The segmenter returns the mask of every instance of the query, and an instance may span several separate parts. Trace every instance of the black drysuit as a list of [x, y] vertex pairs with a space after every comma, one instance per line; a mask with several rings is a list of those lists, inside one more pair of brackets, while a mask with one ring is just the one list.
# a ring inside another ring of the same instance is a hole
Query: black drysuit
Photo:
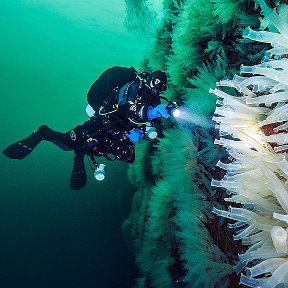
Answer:
[[150, 96], [150, 90], [145, 84], [142, 86], [136, 81], [132, 81], [120, 89], [119, 93], [115, 96], [118, 109], [113, 113], [106, 116], [97, 116], [74, 128], [65, 133], [55, 131], [44, 125], [34, 132], [28, 137], [13, 144], [6, 148], [3, 152], [6, 156], [12, 159], [22, 159], [29, 155], [38, 144], [43, 140], [50, 141], [64, 150], [68, 151], [74, 150], [75, 154], [74, 160], [74, 164], [70, 182], [71, 189], [78, 190], [86, 185], [86, 172], [84, 164], [84, 155], [100, 157], [103, 156], [110, 160], [118, 160], [130, 163], [134, 162], [135, 157], [134, 144], [127, 135], [131, 129], [138, 127], [143, 127], [148, 120], [147, 115], [147, 108], [150, 106], [154, 107], [160, 103], [159, 95]]

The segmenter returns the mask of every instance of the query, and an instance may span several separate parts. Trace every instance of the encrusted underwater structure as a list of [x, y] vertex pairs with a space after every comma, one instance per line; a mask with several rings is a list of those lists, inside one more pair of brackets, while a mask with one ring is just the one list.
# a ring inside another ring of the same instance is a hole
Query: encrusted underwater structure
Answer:
[[129, 169], [129, 178], [137, 187], [130, 216], [122, 226], [132, 245], [138, 276], [134, 283], [137, 288], [154, 287], [288, 287], [287, 229], [288, 225], [288, 165], [287, 160], [288, 138], [288, 7], [285, 1], [174, 0], [165, 0], [163, 21], [157, 31], [155, 44], [143, 62], [142, 70], [165, 69], [169, 76], [169, 88], [165, 94], [167, 98], [184, 102], [182, 119], [164, 124], [163, 132], [157, 140], [140, 142], [136, 147], [137, 160]]

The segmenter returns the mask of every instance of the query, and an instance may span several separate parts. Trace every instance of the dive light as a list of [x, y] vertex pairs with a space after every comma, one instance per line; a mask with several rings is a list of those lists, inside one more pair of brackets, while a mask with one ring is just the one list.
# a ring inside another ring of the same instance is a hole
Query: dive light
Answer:
[[181, 113], [179, 109], [178, 103], [176, 102], [174, 102], [170, 101], [166, 107], [167, 111], [168, 111], [169, 115], [174, 117], [177, 118], [179, 117]]
[[158, 134], [156, 128], [153, 126], [148, 122], [146, 125], [146, 134], [150, 139], [154, 139], [157, 138]]
[[97, 181], [101, 181], [104, 180], [105, 176], [106, 169], [106, 165], [104, 164], [99, 164], [99, 165], [94, 172], [94, 176]]

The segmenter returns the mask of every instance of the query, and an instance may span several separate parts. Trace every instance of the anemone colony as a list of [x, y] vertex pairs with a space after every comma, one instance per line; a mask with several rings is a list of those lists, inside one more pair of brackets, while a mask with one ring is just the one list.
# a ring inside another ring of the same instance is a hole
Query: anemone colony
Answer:
[[[184, 101], [183, 120], [165, 124], [162, 135], [154, 142], [142, 142], [137, 145], [137, 161], [129, 168], [129, 177], [138, 189], [134, 197], [131, 215], [123, 225], [124, 231], [131, 239], [138, 271], [135, 287], [237, 287], [241, 284], [248, 287], [287, 287], [288, 283], [287, 235], [288, 221], [288, 165], [287, 161], [288, 141], [288, 7], [285, 1], [197, 0], [164, 0], [164, 17], [158, 28], [154, 46], [147, 54], [143, 62], [142, 70], [165, 69], [169, 76], [169, 88], [164, 96], [170, 99]], [[147, 1], [133, 1], [138, 3]]]

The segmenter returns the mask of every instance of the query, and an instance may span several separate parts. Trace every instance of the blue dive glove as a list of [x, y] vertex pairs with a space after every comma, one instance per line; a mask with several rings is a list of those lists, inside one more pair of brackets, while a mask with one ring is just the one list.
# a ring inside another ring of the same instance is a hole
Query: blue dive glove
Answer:
[[168, 118], [170, 116], [167, 109], [166, 108], [167, 105], [163, 104], [160, 104], [154, 108], [151, 106], [148, 107], [147, 114], [148, 119], [151, 120], [157, 118], [162, 118], [160, 117]]
[[127, 135], [127, 136], [131, 141], [135, 143], [137, 142], [145, 136], [145, 134], [143, 130], [139, 128], [135, 128], [135, 129], [130, 130]]

